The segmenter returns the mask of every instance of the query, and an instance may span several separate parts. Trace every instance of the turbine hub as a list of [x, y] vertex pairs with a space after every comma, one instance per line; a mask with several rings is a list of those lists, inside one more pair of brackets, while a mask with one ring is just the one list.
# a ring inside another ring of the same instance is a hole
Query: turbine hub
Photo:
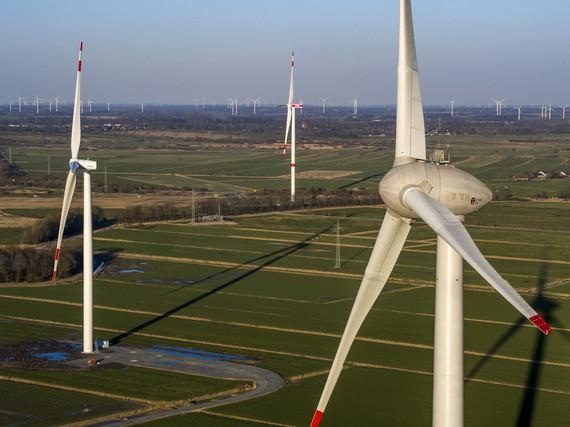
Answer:
[[405, 191], [412, 187], [419, 187], [428, 195], [445, 206], [456, 215], [466, 215], [480, 209], [492, 199], [492, 193], [485, 184], [466, 172], [449, 165], [419, 162], [401, 164], [395, 167], [388, 172], [381, 181], [379, 187], [379, 192], [385, 204], [395, 212], [404, 217], [411, 218], [418, 218], [416, 214], [405, 205], [403, 198]]

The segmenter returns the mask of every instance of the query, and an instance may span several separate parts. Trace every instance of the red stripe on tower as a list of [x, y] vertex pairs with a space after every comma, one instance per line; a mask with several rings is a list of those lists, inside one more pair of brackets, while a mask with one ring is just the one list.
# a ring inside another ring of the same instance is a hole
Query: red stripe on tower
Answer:
[[78, 72], [81, 72], [82, 61], [80, 59], [78, 62]]
[[60, 249], [58, 248], [56, 248], [55, 259], [57, 262], [59, 259], [60, 253]]
[[291, 163], [291, 167], [296, 167], [296, 164], [295, 163]]
[[541, 316], [537, 314], [537, 315], [530, 317], [529, 320], [539, 329], [545, 334], [548, 335], [550, 334], [552, 329], [551, 328], [545, 320]]
[[323, 412], [318, 410], [316, 410], [316, 411], [311, 422], [311, 427], [318, 427], [318, 426], [320, 423], [323, 416]]
[[291, 66], [294, 67], [294, 51], [292, 51], [292, 59]]

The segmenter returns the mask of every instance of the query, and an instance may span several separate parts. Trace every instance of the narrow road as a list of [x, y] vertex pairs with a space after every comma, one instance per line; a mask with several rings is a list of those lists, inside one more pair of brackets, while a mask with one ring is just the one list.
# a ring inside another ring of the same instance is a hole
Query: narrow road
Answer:
[[[276, 391], [283, 386], [284, 382], [283, 378], [271, 371], [250, 364], [228, 361], [223, 359], [232, 359], [233, 355], [218, 355], [214, 353], [207, 353], [174, 347], [160, 346], [149, 348], [130, 347], [118, 345], [97, 354], [100, 365], [115, 363], [152, 369], [157, 369], [186, 374], [198, 375], [208, 377], [253, 382], [254, 388], [244, 392], [205, 402], [193, 403], [189, 402], [183, 406], [158, 410], [124, 419], [97, 424], [101, 426], [129, 426], [201, 410], [257, 398]], [[84, 358], [77, 363], [85, 363]], [[239, 360], [240, 356], [234, 356]]]

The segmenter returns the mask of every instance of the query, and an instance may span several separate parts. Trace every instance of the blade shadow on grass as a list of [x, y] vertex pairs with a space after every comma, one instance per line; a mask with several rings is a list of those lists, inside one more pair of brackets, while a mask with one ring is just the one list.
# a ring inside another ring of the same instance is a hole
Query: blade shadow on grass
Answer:
[[[546, 336], [542, 333], [537, 332], [537, 337], [533, 349], [532, 358], [529, 362], [529, 370], [526, 379], [523, 396], [519, 408], [515, 427], [531, 427], [533, 424], [533, 419], [536, 403], [537, 394], [540, 383], [540, 379], [546, 347]], [[562, 326], [553, 313], [558, 308], [559, 304], [555, 301], [551, 299], [544, 293], [546, 286], [548, 275], [549, 264], [545, 262], [541, 264], [537, 289], [537, 293], [531, 304], [536, 310], [543, 314], [544, 319], [551, 325], [555, 325]], [[527, 321], [526, 317], [521, 317], [502, 335], [486, 354], [471, 370], [467, 375], [465, 382], [468, 383], [498, 351]]]
[[214, 288], [173, 308], [162, 314], [140, 324], [108, 340], [112, 346], [118, 344], [123, 340], [131, 335], [147, 328], [166, 318], [223, 290], [255, 274], [261, 270], [310, 245], [310, 241], [322, 234], [331, 230], [337, 224], [332, 224], [324, 229], [311, 235], [299, 242], [265, 255], [260, 256], [244, 262], [239, 265], [208, 276], [198, 282], [203, 282], [235, 270], [246, 268], [251, 264], [264, 259], [268, 260]]

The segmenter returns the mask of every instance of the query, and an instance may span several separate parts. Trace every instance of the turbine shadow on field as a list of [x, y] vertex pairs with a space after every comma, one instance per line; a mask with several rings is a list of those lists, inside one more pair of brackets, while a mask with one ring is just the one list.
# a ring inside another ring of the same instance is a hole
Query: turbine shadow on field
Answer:
[[140, 324], [110, 339], [110, 344], [115, 345], [131, 335], [147, 328], [166, 318], [223, 290], [255, 274], [261, 270], [306, 247], [310, 244], [310, 241], [322, 234], [331, 230], [337, 224], [332, 224], [324, 229], [294, 244], [267, 254], [246, 261], [239, 265], [208, 276], [199, 282], [202, 282], [240, 268], [246, 267], [252, 263], [266, 259], [266, 261], [212, 289], [175, 307], [162, 314]]
[[[540, 385], [540, 379], [546, 347], [547, 338], [544, 334], [537, 332], [531, 360], [529, 362], [529, 368], [524, 389], [524, 393], [519, 408], [516, 424], [517, 427], [529, 427], [533, 425], [533, 418], [538, 389]], [[551, 299], [544, 293], [546, 287], [549, 265], [546, 261], [541, 264], [537, 288], [537, 293], [531, 304], [544, 318], [549, 324], [561, 327], [563, 326], [553, 313], [558, 308], [559, 304], [555, 301]], [[466, 377], [466, 383], [475, 376], [500, 348], [526, 323], [527, 318], [521, 317], [502, 335], [486, 354], [471, 370]]]

